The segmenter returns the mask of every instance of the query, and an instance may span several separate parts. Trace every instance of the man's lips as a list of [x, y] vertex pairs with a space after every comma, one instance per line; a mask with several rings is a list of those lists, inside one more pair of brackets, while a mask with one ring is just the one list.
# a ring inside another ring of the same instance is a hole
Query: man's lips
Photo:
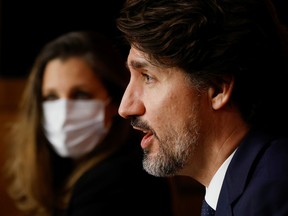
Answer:
[[144, 149], [148, 147], [150, 142], [153, 137], [153, 133], [144, 129], [134, 126], [132, 127], [136, 130], [139, 130], [143, 132], [145, 134], [142, 139], [141, 142], [141, 147]]
[[142, 138], [141, 142], [141, 146], [143, 150], [144, 149], [148, 147], [151, 142], [150, 142], [153, 137], [153, 133], [146, 133], [146, 135]]

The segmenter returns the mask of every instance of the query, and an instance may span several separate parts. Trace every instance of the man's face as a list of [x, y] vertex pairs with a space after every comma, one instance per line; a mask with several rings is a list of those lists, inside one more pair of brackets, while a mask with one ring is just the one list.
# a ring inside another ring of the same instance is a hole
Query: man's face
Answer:
[[200, 92], [195, 89], [183, 71], [178, 68], [163, 68], [150, 64], [146, 59], [143, 53], [132, 47], [128, 56], [127, 64], [131, 74], [130, 81], [124, 94], [119, 109], [119, 114], [125, 118], [130, 118], [134, 129], [141, 130], [145, 134], [141, 142], [141, 146], [145, 153], [143, 164], [145, 170], [149, 173], [156, 176], [167, 176], [179, 174], [193, 158], [193, 153], [198, 143], [201, 126], [201, 113], [200, 106], [203, 101]]

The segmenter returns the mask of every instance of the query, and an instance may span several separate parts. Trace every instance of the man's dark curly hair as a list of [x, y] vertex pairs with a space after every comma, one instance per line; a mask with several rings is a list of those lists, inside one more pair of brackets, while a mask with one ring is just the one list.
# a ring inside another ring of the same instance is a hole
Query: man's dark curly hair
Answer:
[[205, 86], [214, 85], [224, 81], [223, 77], [227, 75], [235, 77], [235, 84], [231, 100], [237, 105], [247, 121], [253, 121], [253, 116], [257, 109], [257, 105], [261, 104], [261, 95], [266, 93], [267, 85], [266, 81], [273, 82], [269, 76], [265, 77], [266, 71], [284, 71], [283, 57], [280, 53], [280, 44], [275, 26], [269, 8], [268, 3], [264, 0], [127, 0], [117, 20], [117, 25], [130, 45], [145, 53], [151, 63], [166, 67], [179, 67], [191, 76], [192, 80]]

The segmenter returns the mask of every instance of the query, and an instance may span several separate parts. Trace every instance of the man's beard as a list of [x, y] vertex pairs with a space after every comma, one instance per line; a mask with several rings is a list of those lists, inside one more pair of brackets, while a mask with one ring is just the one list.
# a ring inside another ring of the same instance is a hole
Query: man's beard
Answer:
[[185, 127], [178, 129], [167, 128], [162, 130], [169, 132], [164, 139], [157, 138], [159, 142], [159, 151], [157, 154], [149, 155], [149, 150], [144, 151], [143, 168], [150, 174], [156, 176], [162, 177], [167, 176], [171, 176], [175, 175], [181, 171], [187, 164], [190, 158], [193, 157], [193, 154], [198, 142], [199, 134], [199, 123], [195, 117], [197, 114], [194, 109], [194, 112], [192, 112], [195, 116], [193, 117], [187, 118], [187, 123]]

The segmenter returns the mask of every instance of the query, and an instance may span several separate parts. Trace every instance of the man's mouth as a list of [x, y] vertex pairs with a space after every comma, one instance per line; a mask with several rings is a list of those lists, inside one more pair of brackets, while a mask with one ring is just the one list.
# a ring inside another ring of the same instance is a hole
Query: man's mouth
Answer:
[[149, 144], [150, 146], [152, 141], [153, 135], [153, 133], [147, 131], [143, 131], [144, 134], [145, 132], [145, 134], [142, 139], [141, 141], [141, 145], [142, 149], [144, 149], [148, 148]]

